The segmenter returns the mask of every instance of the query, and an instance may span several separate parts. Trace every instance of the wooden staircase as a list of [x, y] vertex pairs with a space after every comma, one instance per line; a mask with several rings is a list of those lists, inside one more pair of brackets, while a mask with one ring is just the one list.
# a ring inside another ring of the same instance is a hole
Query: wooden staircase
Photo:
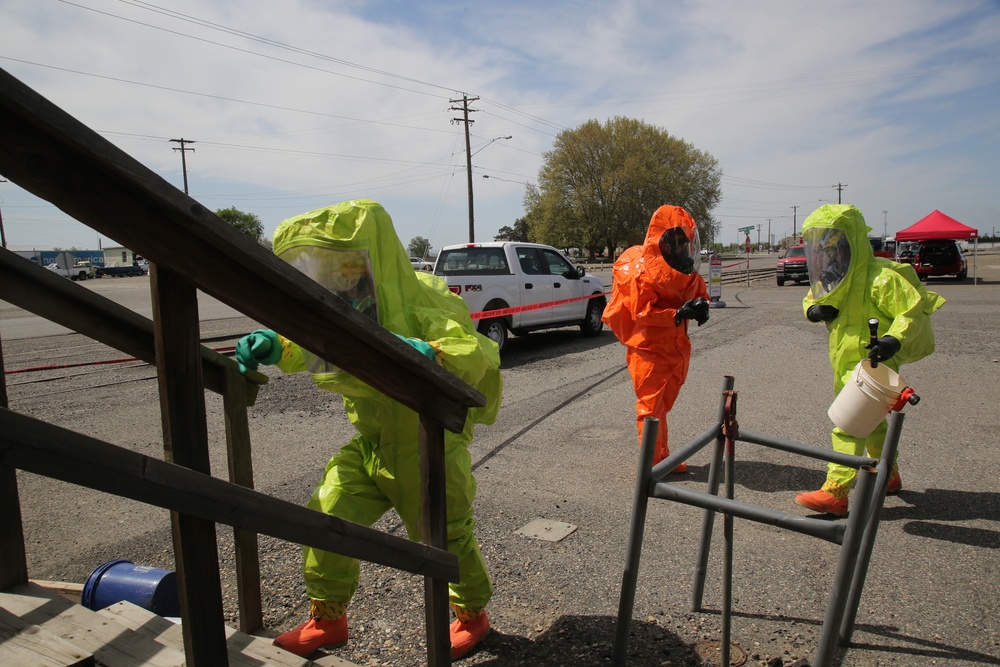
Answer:
[[[180, 625], [129, 602], [121, 602], [95, 612], [37, 583], [31, 582], [6, 592], [0, 592], [0, 665], [43, 667], [181, 667], [185, 665], [182, 629]], [[325, 656], [315, 661], [303, 659], [273, 646], [270, 639], [246, 634], [226, 626], [229, 664], [235, 667], [262, 667], [269, 664], [278, 667], [357, 667], [353, 664], [334, 656]]]

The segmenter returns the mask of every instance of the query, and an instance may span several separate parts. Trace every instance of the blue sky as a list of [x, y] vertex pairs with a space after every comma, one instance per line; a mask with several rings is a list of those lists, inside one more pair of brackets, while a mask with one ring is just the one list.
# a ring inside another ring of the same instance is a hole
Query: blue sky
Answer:
[[[737, 240], [737, 227], [760, 225], [760, 239], [788, 234], [816, 207], [839, 197], [860, 207], [875, 233], [894, 233], [937, 209], [987, 234], [1000, 225], [1000, 3], [956, 0], [806, 1], [512, 0], [503, 3], [434, 1], [202, 0], [0, 0], [0, 66], [180, 189], [184, 184], [177, 138], [195, 141], [186, 157], [190, 195], [212, 210], [231, 206], [260, 215], [268, 235], [286, 217], [352, 198], [374, 198], [389, 210], [403, 244], [419, 234], [435, 248], [468, 240], [468, 202], [464, 129], [450, 100], [474, 96], [471, 134], [476, 240], [485, 241], [524, 214], [522, 199], [559, 131], [617, 116], [639, 118], [715, 156], [722, 171], [723, 200], [714, 212], [725, 242]], [[115, 243], [10, 183], [0, 183], [0, 207], [9, 248], [105, 247]]]

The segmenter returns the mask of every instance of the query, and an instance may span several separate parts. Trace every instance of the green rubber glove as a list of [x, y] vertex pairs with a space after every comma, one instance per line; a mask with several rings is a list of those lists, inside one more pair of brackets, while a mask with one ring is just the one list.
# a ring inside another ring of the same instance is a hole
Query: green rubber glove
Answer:
[[281, 360], [282, 347], [275, 331], [260, 329], [246, 335], [236, 343], [235, 356], [238, 363], [240, 372], [245, 374], [249, 370], [257, 370], [259, 364], [274, 364]]
[[406, 342], [419, 352], [430, 359], [436, 361], [436, 354], [433, 347], [425, 341], [415, 338], [408, 338], [398, 334], [393, 334], [402, 340]]

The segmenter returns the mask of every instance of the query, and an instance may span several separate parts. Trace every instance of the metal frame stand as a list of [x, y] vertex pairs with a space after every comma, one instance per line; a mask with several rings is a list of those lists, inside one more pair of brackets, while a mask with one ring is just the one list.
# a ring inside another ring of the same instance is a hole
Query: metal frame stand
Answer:
[[[705, 509], [701, 539], [696, 563], [691, 611], [701, 611], [715, 513], [724, 513], [724, 542], [722, 620], [720, 664], [728, 667], [731, 630], [733, 519], [740, 518], [764, 523], [825, 540], [842, 546], [813, 667], [830, 667], [838, 644], [845, 646], [850, 642], [880, 520], [881, 512], [902, 426], [903, 413], [891, 412], [881, 460], [843, 454], [829, 448], [822, 448], [740, 429], [736, 419], [737, 392], [733, 391], [734, 378], [726, 375], [717, 423], [654, 467], [652, 463], [659, 420], [647, 417], [644, 423], [611, 665], [624, 667], [649, 498], [671, 500]], [[835, 462], [858, 470], [853, 506], [846, 523], [800, 516], [734, 500], [735, 441], [748, 442], [828, 462]], [[659, 481], [679, 464], [714, 441], [715, 444], [708, 476], [708, 490], [703, 492]], [[725, 497], [718, 496], [723, 474], [725, 478]]]

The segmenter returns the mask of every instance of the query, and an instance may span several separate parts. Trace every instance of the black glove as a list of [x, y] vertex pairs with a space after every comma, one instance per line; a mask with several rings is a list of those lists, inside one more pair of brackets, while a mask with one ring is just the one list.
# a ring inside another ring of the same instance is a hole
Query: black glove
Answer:
[[827, 322], [831, 321], [837, 317], [840, 311], [835, 307], [827, 305], [821, 305], [813, 304], [807, 310], [806, 315], [809, 320], [813, 322]]
[[677, 311], [675, 317], [675, 326], [679, 326], [682, 320], [696, 320], [699, 327], [709, 320], [709, 302], [705, 299], [700, 297], [688, 301], [681, 306]]
[[895, 337], [886, 335], [879, 338], [875, 341], [866, 345], [866, 349], [870, 350], [868, 357], [873, 362], [882, 362], [889, 359], [899, 352], [900, 348], [900, 343]]

